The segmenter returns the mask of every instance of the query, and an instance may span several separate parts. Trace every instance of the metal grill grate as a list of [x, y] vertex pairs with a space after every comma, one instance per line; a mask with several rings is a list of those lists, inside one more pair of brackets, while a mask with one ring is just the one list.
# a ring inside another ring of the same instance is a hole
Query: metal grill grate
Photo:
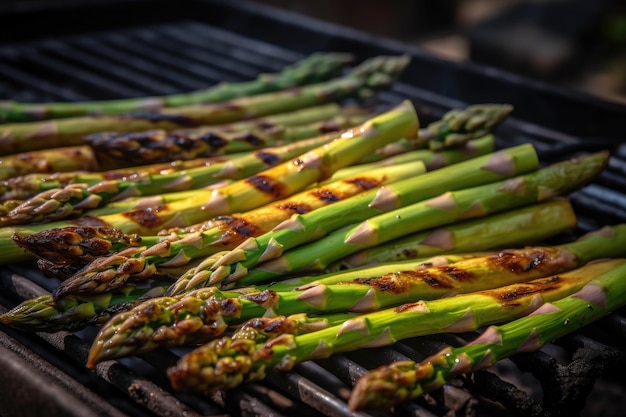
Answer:
[[[300, 364], [292, 373], [270, 374], [266, 380], [208, 398], [170, 392], [163, 371], [185, 350], [158, 350], [143, 357], [104, 362], [93, 372], [85, 371], [84, 365], [94, 328], [74, 334], [66, 333], [27, 335], [0, 326], [0, 374], [6, 382], [0, 407], [12, 415], [141, 416], [258, 415], [349, 416], [345, 400], [353, 381], [370, 367], [401, 358], [421, 359], [438, 350], [445, 343], [457, 344], [475, 336], [468, 334], [415, 338], [389, 348], [334, 356], [328, 359]], [[184, 19], [56, 37], [0, 45], [0, 96], [26, 101], [101, 99], [173, 93], [202, 88], [220, 81], [246, 80], [261, 72], [272, 72], [306, 55], [311, 49], [321, 49], [315, 41], [301, 48], [294, 47], [294, 36], [279, 15], [268, 37], [259, 36], [259, 29], [247, 28], [247, 35], [231, 28], [237, 18], [249, 24], [267, 18], [268, 11], [245, 6], [221, 26], [214, 22], [222, 15], [201, 20]], [[577, 359], [594, 369], [587, 374], [593, 380], [603, 374], [611, 381], [615, 376], [615, 366], [626, 343], [624, 314], [614, 314], [602, 322], [533, 354], [521, 355], [491, 371], [481, 371], [462, 382], [465, 388], [449, 385], [434, 395], [397, 408], [394, 415], [428, 417], [450, 413], [461, 415], [479, 410], [481, 415], [570, 415], [580, 410], [591, 384], [578, 384], [578, 403], [562, 404], [557, 392], [542, 405], [527, 395], [530, 385], [536, 390], [538, 381], [554, 384], [549, 374], [541, 374], [542, 365], [554, 370], [556, 357], [571, 365], [573, 352], [588, 352]], [[501, 147], [532, 141], [546, 162], [584, 151], [609, 148], [615, 152], [607, 170], [599, 179], [571, 197], [581, 217], [577, 235], [605, 223], [626, 221], [626, 145], [603, 132], [600, 139], [581, 138], [559, 129], [559, 123], [540, 126], [526, 119], [512, 118], [499, 130], [498, 143]], [[380, 96], [381, 109], [408, 97], [415, 103], [423, 123], [433, 120], [449, 108], [466, 104], [468, 98], [425, 87], [415, 81], [414, 73]], [[57, 284], [21, 264], [0, 268], [2, 288], [0, 308], [8, 309], [23, 299], [47, 293]], [[324, 46], [331, 50], [349, 49], [365, 55], [385, 52], [386, 43], [372, 44], [368, 38], [357, 40], [341, 31]], [[291, 22], [319, 37], [320, 33], [306, 26], [309, 20]], [[285, 42], [276, 42], [280, 29]], [[23, 392], [37, 392], [37, 396], [24, 396]], [[426, 78], [437, 79], [437, 74], [428, 73]], [[533, 111], [522, 107], [522, 116]], [[528, 369], [534, 377], [522, 374]]]

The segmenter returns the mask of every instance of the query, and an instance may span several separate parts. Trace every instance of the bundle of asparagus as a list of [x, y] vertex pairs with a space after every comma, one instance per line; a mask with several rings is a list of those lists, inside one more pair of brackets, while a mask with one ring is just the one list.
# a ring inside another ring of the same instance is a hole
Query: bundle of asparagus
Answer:
[[316, 82], [338, 76], [345, 67], [354, 60], [350, 54], [338, 53], [314, 53], [299, 62], [284, 68], [280, 73], [272, 74], [260, 74], [256, 80], [238, 83], [221, 83], [206, 89], [182, 94], [176, 94], [157, 97], [147, 97], [100, 101], [65, 103], [20, 103], [12, 101], [4, 101], [0, 103], [0, 122], [19, 122], [79, 116], [94, 114], [117, 114], [135, 112], [154, 111], [164, 108], [223, 101], [235, 98], [261, 94]]
[[[470, 372], [518, 350], [536, 349], [545, 340], [571, 330], [542, 317], [595, 319], [626, 302], [617, 278], [624, 276], [624, 258], [587, 264], [601, 257], [625, 258], [626, 224], [604, 229], [576, 241], [556, 246], [526, 246], [575, 227], [576, 216], [565, 195], [596, 178], [608, 161], [605, 151], [538, 169], [538, 157], [531, 145], [493, 151], [491, 132], [513, 109], [505, 105], [483, 105], [453, 110], [420, 131], [417, 115], [409, 102], [367, 120], [331, 102], [348, 97], [369, 97], [374, 90], [390, 85], [408, 64], [407, 57], [379, 57], [366, 61], [341, 77], [337, 76], [350, 60], [345, 54], [319, 54], [277, 74], [260, 76], [257, 80], [184, 95], [73, 104], [27, 105], [15, 103], [0, 104], [0, 116], [17, 123], [0, 125], [0, 154], [44, 149], [56, 158], [65, 146], [94, 150], [99, 164], [109, 158], [125, 158], [128, 165], [176, 159], [180, 162], [87, 173], [69, 165], [44, 169], [75, 172], [16, 176], [20, 156], [3, 157], [0, 244], [0, 264], [31, 259], [34, 253], [41, 268], [63, 281], [52, 294], [27, 300], [0, 317], [2, 323], [27, 331], [75, 330], [92, 325], [104, 325], [94, 342], [87, 364], [91, 367], [101, 360], [144, 353], [160, 346], [204, 345], [184, 357], [168, 373], [175, 389], [211, 392], [262, 378], [268, 370], [290, 370], [296, 363], [354, 349], [385, 345], [416, 335], [474, 330], [484, 325], [511, 322], [489, 330], [467, 347], [451, 348], [421, 364], [403, 363], [375, 372], [357, 385], [350, 404], [355, 409], [383, 406], [383, 400], [402, 401], [437, 387], [460, 372]], [[158, 279], [167, 276], [176, 280], [167, 287]], [[599, 285], [612, 290], [611, 296], [598, 291]]]
[[352, 409], [389, 409], [400, 402], [412, 399], [439, 388], [456, 376], [489, 367], [497, 361], [520, 352], [535, 351], [547, 342], [563, 336], [595, 321], [626, 305], [626, 265], [624, 260], [616, 260], [590, 265], [579, 271], [589, 275], [589, 281], [586, 285], [567, 297], [546, 303], [526, 316], [500, 326], [491, 326], [478, 337], [463, 347], [448, 347], [418, 363], [409, 360], [395, 363], [374, 370], [359, 379], [350, 397], [349, 404]]
[[298, 109], [344, 99], [348, 97], [370, 95], [377, 89], [389, 86], [405, 68], [409, 62], [409, 57], [389, 57], [381, 56], [369, 60], [352, 69], [347, 75], [310, 85], [276, 92], [242, 97], [210, 104], [191, 105], [162, 110], [152, 113], [128, 113], [106, 116], [76, 117], [62, 119], [0, 125], [0, 155], [5, 155], [38, 149], [82, 144], [85, 135], [107, 131], [140, 131], [152, 129], [163, 129], [168, 130], [212, 124], [220, 124]]

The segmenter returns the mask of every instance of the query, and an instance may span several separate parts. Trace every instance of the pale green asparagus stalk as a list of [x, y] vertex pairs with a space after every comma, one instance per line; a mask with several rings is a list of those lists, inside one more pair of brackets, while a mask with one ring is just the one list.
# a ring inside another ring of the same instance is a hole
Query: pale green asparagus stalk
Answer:
[[74, 331], [89, 326], [101, 325], [105, 323], [118, 311], [123, 311], [129, 309], [144, 300], [162, 295], [166, 287], [158, 286], [151, 288], [137, 288], [132, 285], [127, 285], [109, 293], [89, 296], [71, 296], [65, 297], [61, 300], [56, 300], [50, 295], [43, 295], [24, 301], [12, 309], [0, 315], [0, 323], [20, 330], [32, 332], [41, 332]]
[[[15, 233], [26, 234], [47, 229], [76, 225], [106, 225], [118, 228], [125, 233], [157, 234], [160, 229], [175, 227], [183, 227], [209, 219], [217, 215], [250, 210], [280, 198], [288, 196], [330, 176], [336, 171], [351, 164], [378, 147], [402, 137], [413, 136], [420, 126], [414, 109], [410, 102], [406, 101], [391, 110], [373, 118], [360, 126], [346, 131], [340, 138], [288, 161], [270, 168], [258, 174], [213, 191], [209, 195], [201, 194], [190, 199], [174, 202], [164, 207], [140, 209], [98, 217], [83, 217], [72, 221], [73, 224], [55, 222], [44, 225], [36, 225], [0, 228], [0, 237], [7, 239]], [[14, 261], [21, 256], [15, 247], [8, 249], [0, 255], [0, 264]]]
[[56, 288], [52, 295], [58, 298], [71, 294], [90, 294], [110, 291], [125, 284], [129, 280], [141, 280], [152, 276], [160, 266], [169, 267], [180, 267], [195, 259], [205, 257], [222, 250], [234, 247], [250, 236], [257, 236], [268, 231], [295, 213], [306, 213], [351, 197], [373, 188], [377, 188], [396, 181], [417, 176], [426, 171], [422, 162], [411, 162], [406, 164], [380, 168], [367, 174], [364, 173], [299, 193], [290, 197], [244, 213], [216, 217], [204, 224], [201, 230], [184, 234], [179, 238], [179, 234], [173, 234], [170, 239], [162, 238], [151, 246], [144, 246], [128, 249], [94, 261], [79, 271]]
[[20, 122], [100, 114], [116, 114], [134, 112], [156, 111], [168, 107], [176, 107], [229, 100], [235, 98], [267, 93], [332, 78], [340, 75], [342, 70], [353, 61], [353, 56], [343, 53], [314, 53], [308, 57], [284, 68], [279, 73], [267, 74], [260, 74], [255, 80], [232, 83], [223, 82], [205, 89], [179, 94], [161, 96], [80, 102], [24, 103], [9, 101], [0, 102], [0, 122]]
[[356, 197], [348, 201], [336, 204], [330, 209], [323, 208], [312, 213], [294, 216], [271, 231], [257, 238], [249, 239], [234, 250], [208, 258], [194, 269], [183, 275], [170, 289], [170, 294], [178, 294], [189, 290], [197, 285], [209, 285], [222, 279], [234, 271], [245, 271], [266, 260], [280, 256], [283, 251], [314, 239], [346, 225], [407, 205], [436, 196], [444, 190], [460, 189], [499, 180], [536, 169], [538, 162], [534, 148], [530, 145], [521, 145], [433, 171], [417, 178], [404, 181]]
[[575, 331], [613, 312], [626, 304], [626, 264], [618, 260], [589, 266], [581, 270], [589, 276], [590, 282], [576, 292], [561, 299], [546, 303], [526, 316], [499, 326], [490, 326], [480, 336], [463, 347], [448, 347], [418, 363], [409, 360], [397, 362], [373, 370], [358, 380], [350, 397], [349, 405], [352, 410], [377, 409], [389, 409], [399, 403], [413, 399], [438, 389], [458, 375], [477, 371], [491, 366], [500, 360], [522, 352], [531, 352], [537, 350], [546, 343]]
[[[212, 283], [221, 282], [222, 287], [243, 286], [275, 280], [293, 271], [322, 271], [332, 262], [359, 251], [416, 232], [453, 223], [460, 220], [481, 217], [566, 194], [588, 183], [602, 171], [608, 162], [609, 152], [599, 152], [546, 167], [533, 173], [493, 183], [451, 192], [370, 218], [362, 222], [336, 231], [314, 242], [286, 252], [281, 241], [275, 240], [272, 254], [280, 254], [251, 270], [243, 269], [241, 264], [231, 267], [218, 265], [211, 277]], [[293, 223], [293, 230], [302, 227], [297, 223]]]
[[[344, 312], [365, 313], [420, 300], [430, 300], [495, 288], [564, 272], [598, 258], [626, 256], [626, 223], [615, 227], [602, 229], [571, 243], [552, 247], [529, 247], [522, 249], [503, 250], [493, 254], [472, 257], [447, 265], [390, 272], [378, 277], [358, 278], [335, 284], [311, 284], [302, 289], [280, 292], [270, 289], [259, 292], [249, 292], [233, 297], [216, 290], [206, 291], [202, 288], [179, 297], [167, 297], [150, 300], [135, 309], [117, 316], [105, 326], [93, 344], [91, 356], [94, 361], [116, 357], [119, 352], [129, 353], [140, 339], [143, 353], [150, 346], [174, 346], [178, 343], [201, 342], [204, 334], [215, 336], [228, 325], [260, 317], [275, 317], [304, 313], [308, 315], [325, 315]], [[180, 317], [185, 319], [185, 327], [178, 328]], [[329, 325], [338, 325], [328, 317], [326, 321]], [[147, 310], [152, 311], [148, 319], [143, 313]]]
[[[506, 322], [535, 311], [543, 304], [553, 302], [581, 290], [586, 284], [602, 275], [619, 267], [616, 277], [622, 277], [626, 260], [619, 259], [593, 263], [570, 272], [519, 284], [515, 284], [490, 290], [431, 301], [418, 301], [395, 308], [362, 315], [346, 321], [342, 324], [318, 331], [300, 335], [282, 335], [262, 344], [256, 344], [253, 340], [223, 338], [211, 342], [182, 357], [176, 365], [167, 370], [170, 381], [176, 390], [212, 393], [218, 390], [234, 388], [244, 382], [263, 379], [268, 370], [289, 371], [296, 364], [306, 360], [326, 358], [333, 354], [371, 347], [387, 346], [406, 338], [443, 332], [467, 332], [489, 324]], [[607, 302], [607, 296], [598, 299], [597, 283], [577, 295], [585, 300], [585, 310], [591, 300], [596, 300], [592, 305], [600, 307]], [[623, 299], [623, 291], [618, 288], [616, 298]], [[540, 313], [553, 309], [544, 306]], [[611, 302], [612, 307], [620, 304]]]
[[[541, 204], [533, 205], [477, 219], [468, 220], [432, 230], [413, 234], [361, 251], [332, 263], [326, 269], [331, 272], [365, 266], [432, 256], [434, 251], [444, 251], [448, 254], [469, 252], [473, 250], [486, 250], [499, 247], [510, 247], [537, 242], [574, 228], [576, 224], [576, 216], [568, 201], [563, 198]], [[480, 242], [480, 249], [473, 248], [477, 241]]]
[[210, 104], [187, 106], [161, 110], [157, 113], [128, 113], [120, 115], [81, 117], [36, 122], [5, 124], [0, 127], [0, 155], [39, 149], [82, 144], [84, 135], [106, 131], [123, 131], [127, 132], [160, 129], [170, 130], [201, 125], [226, 123], [299, 109], [363, 94], [371, 94], [372, 90], [389, 86], [402, 72], [410, 60], [408, 56], [392, 57], [380, 56], [366, 61], [355, 68], [345, 76], [299, 88], [289, 89], [283, 91], [233, 99], [228, 101]]

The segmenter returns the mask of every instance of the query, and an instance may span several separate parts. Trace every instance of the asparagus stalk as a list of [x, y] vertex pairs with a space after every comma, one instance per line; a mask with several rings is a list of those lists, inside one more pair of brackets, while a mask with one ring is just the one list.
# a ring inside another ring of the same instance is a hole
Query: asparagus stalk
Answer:
[[111, 293], [88, 296], [71, 296], [65, 297], [61, 300], [56, 300], [50, 295], [44, 295], [26, 300], [12, 309], [0, 315], [0, 323], [20, 330], [33, 332], [40, 331], [44, 332], [71, 331], [78, 330], [90, 325], [101, 325], [107, 322], [119, 310], [124, 311], [139, 303], [143, 300], [159, 296], [164, 292], [165, 287], [161, 286], [150, 288], [137, 288], [129, 284]]
[[530, 352], [538, 349], [546, 343], [570, 333], [607, 315], [626, 304], [626, 264], [619, 261], [585, 267], [586, 273], [590, 274], [591, 281], [578, 291], [559, 300], [547, 303], [526, 316], [499, 326], [490, 326], [476, 339], [464, 346], [458, 347], [448, 347], [418, 363], [409, 360], [396, 362], [372, 371], [358, 380], [350, 397], [349, 405], [352, 410], [375, 409], [388, 409], [401, 402], [410, 400], [437, 389], [456, 376], [486, 368], [500, 360], [521, 352]]
[[333, 101], [361, 94], [369, 94], [372, 90], [389, 86], [405, 68], [409, 61], [408, 56], [392, 57], [380, 56], [366, 61], [353, 69], [350, 73], [342, 77], [311, 85], [277, 92], [233, 99], [229, 101], [210, 104], [188, 106], [162, 110], [157, 113], [128, 113], [120, 115], [67, 118], [49, 121], [5, 124], [0, 131], [0, 154], [14, 153], [37, 149], [82, 144], [83, 136], [93, 133], [118, 130], [127, 132], [154, 129], [172, 130], [177, 128], [213, 124], [225, 123], [293, 110]]
[[229, 100], [234, 98], [262, 94], [320, 81], [339, 76], [344, 67], [353, 61], [353, 57], [348, 54], [340, 53], [315, 53], [304, 59], [282, 69], [279, 73], [259, 75], [256, 80], [234, 83], [221, 83], [206, 89], [180, 94], [150, 97], [128, 98], [113, 100], [61, 103], [22, 103], [10, 101], [4, 101], [0, 103], [0, 122], [8, 121], [19, 122], [100, 114], [116, 114], [134, 112], [156, 111], [168, 107], [176, 107]]
[[62, 172], [82, 170], [95, 170], [99, 167], [93, 151], [89, 146], [72, 146], [61, 148], [18, 153], [13, 155], [6, 155], [0, 158], [0, 181], [8, 180], [10, 178], [35, 172], [42, 173]]
[[530, 145], [521, 145], [433, 171], [417, 178], [399, 182], [375, 191], [371, 191], [348, 201], [339, 203], [328, 209], [323, 208], [307, 214], [294, 216], [271, 231], [256, 238], [248, 239], [232, 251], [216, 254], [182, 276], [169, 290], [170, 295], [190, 290], [195, 285], [210, 285], [220, 281], [234, 271], [245, 271], [266, 260], [280, 256], [283, 251], [322, 236], [336, 229], [367, 218], [438, 195], [443, 190], [454, 190], [495, 181], [535, 169], [538, 163], [534, 148]]
[[608, 152], [599, 152], [549, 166], [532, 173], [510, 179], [471, 188], [443, 193], [439, 196], [372, 217], [360, 223], [343, 228], [304, 246], [285, 252], [280, 241], [276, 240], [273, 253], [281, 255], [249, 271], [239, 265], [234, 268], [218, 265], [211, 276], [212, 282], [222, 282], [222, 286], [226, 288], [236, 285], [243, 286], [276, 279], [290, 272], [307, 270], [312, 271], [322, 271], [332, 262], [359, 251], [416, 232], [453, 223], [460, 220], [483, 217], [491, 214], [542, 201], [559, 195], [563, 195], [588, 183], [604, 169], [609, 157]]
[[362, 174], [303, 192], [286, 199], [243, 213], [215, 218], [205, 224], [202, 230], [184, 234], [182, 238], [177, 240], [162, 239], [152, 246], [143, 246], [117, 253], [91, 263], [56, 288], [53, 295], [57, 298], [70, 294], [94, 293], [110, 291], [124, 284], [129, 280], [145, 279], [154, 274], [159, 266], [182, 266], [195, 259], [207, 256], [222, 250], [235, 247], [248, 237], [265, 233], [295, 213], [305, 213], [351, 197], [369, 189], [378, 188], [385, 184], [418, 175], [426, 171], [422, 163], [409, 163], [404, 165], [381, 168], [369, 174]]
[[[222, 338], [208, 343], [183, 356], [176, 365], [167, 370], [171, 384], [177, 390], [211, 393], [217, 390], [234, 388], [244, 382], [262, 379], [268, 370], [286, 371], [292, 369], [294, 365], [305, 360], [325, 358], [333, 354], [363, 348], [385, 346], [406, 338], [442, 332], [462, 332], [474, 330], [482, 326], [511, 320], [529, 314], [543, 304], [552, 302], [577, 292], [593, 279], [620, 266], [616, 276], [622, 277], [626, 260], [619, 259], [594, 263], [564, 274], [490, 290], [431, 301], [418, 301], [395, 308], [362, 315], [347, 321], [340, 325], [314, 332], [300, 335], [282, 335], [262, 344], [256, 344], [253, 340]], [[598, 294], [596, 285], [596, 291], [583, 291], [586, 309], [589, 293]], [[617, 290], [618, 298], [622, 299], [622, 291]]]
[[509, 105], [495, 104], [482, 104], [469, 106], [465, 109], [455, 109], [451, 110], [444, 115], [441, 120], [431, 123], [421, 132], [420, 141], [426, 141], [431, 150], [437, 151], [446, 148], [460, 146], [468, 141], [486, 134], [494, 130], [512, 111], [513, 107]]
[[255, 129], [232, 132], [217, 128], [167, 132], [163, 130], [127, 133], [101, 133], [85, 137], [86, 142], [99, 153], [114, 158], [121, 158], [135, 165], [176, 160], [187, 160], [195, 158], [253, 151], [271, 146], [277, 146], [326, 133], [338, 131], [363, 123], [367, 117], [364, 112], [358, 113], [352, 109], [348, 115], [338, 114], [326, 120], [309, 124], [289, 127], [271, 125], [259, 127]]
[[[569, 202], [563, 198], [541, 204], [532, 205], [482, 218], [455, 223], [448, 226], [413, 234], [361, 251], [330, 264], [327, 271], [336, 271], [377, 264], [433, 256], [433, 251], [445, 250], [447, 254], [468, 252], [474, 250], [486, 250], [498, 247], [512, 247], [517, 245], [538, 242], [562, 232], [573, 229], [576, 224], [576, 216]], [[476, 241], [480, 242], [480, 249], [475, 249]]]
[[[93, 218], [89, 217], [76, 219], [72, 223], [54, 222], [46, 225], [0, 228], [0, 236], [7, 238], [16, 233], [26, 234], [47, 229], [76, 225], [107, 225], [118, 228], [125, 233], [153, 234], [164, 228], [189, 226], [217, 215], [249, 210], [290, 195], [326, 178], [339, 169], [351, 164], [376, 148], [399, 138], [414, 135], [419, 125], [413, 106], [406, 101], [387, 112], [373, 118], [358, 127], [346, 131], [342, 137], [283, 163], [270, 168], [260, 173], [211, 192], [209, 196], [200, 193], [195, 197], [182, 201], [176, 201], [164, 207], [140, 209]], [[6, 251], [0, 255], [0, 264], [15, 261], [21, 255], [9, 246]]]
[[[340, 132], [323, 135], [289, 144], [247, 153], [205, 166], [173, 173], [140, 175], [134, 176], [130, 179], [125, 178], [108, 180], [91, 185], [80, 183], [73, 183], [60, 188], [46, 190], [7, 211], [0, 219], [0, 226], [23, 224], [34, 222], [49, 222], [70, 217], [76, 217], [86, 212], [91, 216], [100, 216], [128, 211], [139, 208], [158, 206], [198, 196], [202, 192], [187, 193], [182, 191], [195, 190], [223, 179], [242, 179], [258, 173], [267, 168], [286, 161], [316, 147], [321, 146], [341, 136]], [[136, 200], [141, 196], [156, 196], [151, 198]], [[207, 190], [204, 193], [208, 199], [212, 190]], [[107, 204], [123, 199], [121, 203], [110, 205]], [[96, 209], [108, 205], [103, 211]]]
[[[35, 173], [14, 177], [0, 182], [0, 201], [17, 200], [24, 200], [41, 192], [75, 183], [83, 183], [89, 185], [93, 185], [103, 181], [122, 179], [132, 180], [145, 175], [164, 174], [206, 166], [216, 163], [225, 162], [227, 158], [221, 156], [210, 158], [200, 158], [188, 161], [177, 161], [126, 168], [120, 168], [99, 172], [75, 171], [48, 173]], [[235, 157], [231, 154], [230, 158]]]
[[[130, 353], [140, 339], [145, 353], [147, 346], [174, 346], [178, 343], [201, 342], [203, 334], [217, 336], [228, 325], [260, 317], [275, 317], [304, 313], [308, 315], [324, 315], [343, 312], [365, 313], [420, 300], [429, 300], [485, 290], [528, 281], [570, 270], [597, 258], [626, 256], [626, 223], [612, 228], [601, 229], [574, 242], [553, 247], [530, 247], [514, 250], [504, 250], [494, 254], [472, 257], [448, 265], [390, 272], [378, 277], [356, 278], [348, 282], [324, 285], [319, 283], [290, 291], [278, 292], [271, 289], [229, 297], [217, 290], [207, 291], [200, 289], [178, 297], [155, 298], [130, 311], [121, 314], [106, 325], [94, 342], [90, 356], [95, 361], [115, 357], [119, 352]], [[179, 328], [180, 317], [184, 317], [184, 326]], [[327, 318], [328, 325], [340, 324]], [[147, 318], [143, 313], [146, 309], [152, 312]], [[195, 326], [186, 326], [192, 320]], [[346, 317], [338, 316], [342, 323]]]

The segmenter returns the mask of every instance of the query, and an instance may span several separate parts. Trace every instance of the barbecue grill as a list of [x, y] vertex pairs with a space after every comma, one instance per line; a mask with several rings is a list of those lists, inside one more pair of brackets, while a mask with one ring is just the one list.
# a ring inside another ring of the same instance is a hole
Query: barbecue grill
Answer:
[[[378, 106], [386, 108], [408, 98], [415, 104], [423, 124], [436, 119], [449, 109], [474, 103], [497, 102], [514, 104], [514, 115], [497, 130], [497, 146], [506, 147], [531, 141], [545, 163], [593, 150], [610, 149], [613, 155], [605, 172], [596, 181], [570, 196], [580, 219], [573, 236], [601, 226], [626, 221], [626, 108], [582, 94], [566, 91], [495, 69], [440, 60], [404, 44], [253, 3], [197, 0], [172, 8], [167, 1], [139, 0], [41, 8], [33, 7], [0, 15], [3, 40], [0, 44], [0, 96], [20, 101], [66, 101], [166, 94], [202, 88], [222, 80], [230, 81], [251, 79], [261, 72], [272, 72], [315, 51], [348, 51], [361, 59], [380, 54], [410, 54], [413, 61], [399, 82], [379, 96]], [[266, 381], [208, 397], [173, 392], [165, 379], [165, 369], [176, 361], [182, 351], [161, 349], [141, 357], [102, 362], [93, 372], [84, 367], [95, 328], [73, 333], [25, 334], [0, 325], [0, 416], [188, 416], [255, 415], [351, 416], [345, 400], [354, 381], [368, 369], [403, 357], [419, 360], [439, 350], [445, 344], [458, 345], [477, 336], [471, 333], [413, 338], [386, 348], [371, 349], [300, 364], [290, 373], [270, 373]], [[519, 354], [488, 369], [458, 378], [439, 391], [393, 410], [396, 416], [525, 416], [624, 415], [624, 406], [616, 405], [626, 392], [624, 380], [626, 341], [626, 312], [622, 309], [597, 323], [547, 345], [536, 353]], [[13, 264], [0, 268], [0, 312], [12, 307], [24, 299], [50, 292], [57, 284], [28, 265]]]

